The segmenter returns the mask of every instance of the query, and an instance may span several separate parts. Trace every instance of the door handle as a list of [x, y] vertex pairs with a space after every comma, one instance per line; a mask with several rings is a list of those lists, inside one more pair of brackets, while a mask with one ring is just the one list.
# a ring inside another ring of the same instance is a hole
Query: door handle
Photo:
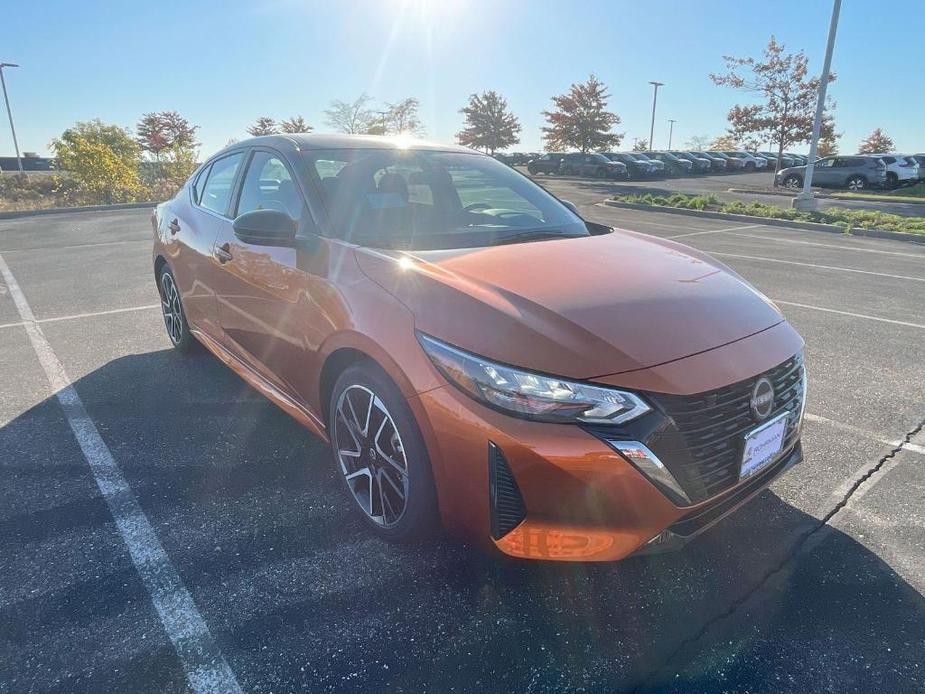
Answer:
[[222, 264], [231, 261], [233, 257], [230, 251], [230, 245], [226, 243], [221, 246], [217, 247], [213, 251], [213, 256]]
[[181, 229], [178, 221], [175, 217], [168, 225], [168, 229], [170, 230], [171, 234], [175, 235], [180, 232]]

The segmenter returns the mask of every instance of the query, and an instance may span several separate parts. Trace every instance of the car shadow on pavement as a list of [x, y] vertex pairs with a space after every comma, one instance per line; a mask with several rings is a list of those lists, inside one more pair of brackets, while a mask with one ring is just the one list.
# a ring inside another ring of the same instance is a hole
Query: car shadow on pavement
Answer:
[[[871, 688], [898, 693], [921, 686], [925, 599], [886, 563], [850, 536], [830, 528], [767, 491], [677, 553], [633, 558], [614, 564], [529, 563], [480, 554], [446, 537], [414, 547], [388, 544], [369, 535], [344, 492], [326, 447], [205, 352], [188, 357], [166, 350], [118, 358], [74, 382], [75, 387], [244, 688], [382, 691], [612, 691], [636, 687], [655, 689], [837, 691]], [[57, 402], [49, 398], [0, 429], [5, 502], [0, 508], [0, 578], [0, 664], [36, 689], [53, 689], [57, 670], [71, 668], [81, 673], [87, 691], [137, 687], [164, 658], [164, 644], [123, 643], [118, 629], [104, 626], [144, 598], [127, 590], [127, 560], [87, 564], [90, 544], [125, 552]], [[36, 656], [51, 639], [58, 646], [52, 660]]]

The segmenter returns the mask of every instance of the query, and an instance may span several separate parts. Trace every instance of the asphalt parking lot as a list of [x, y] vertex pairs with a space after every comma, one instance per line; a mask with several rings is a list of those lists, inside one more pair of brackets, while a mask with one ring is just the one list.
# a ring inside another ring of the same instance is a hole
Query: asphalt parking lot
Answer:
[[677, 553], [633, 558], [617, 564], [523, 563], [482, 556], [450, 540], [400, 548], [369, 537], [353, 514], [324, 446], [206, 353], [185, 358], [168, 348], [152, 274], [148, 210], [53, 215], [0, 221], [0, 437], [0, 692], [189, 691], [188, 678], [217, 690], [442, 692], [663, 691], [921, 692], [925, 687], [925, 448], [925, 247], [913, 244], [596, 206], [603, 195], [581, 184], [562, 182], [554, 192], [577, 203], [587, 218], [683, 242], [714, 254], [775, 300], [805, 338], [810, 384], [804, 439], [805, 460], [751, 503]]
[[[550, 176], [542, 174], [531, 177], [541, 185], [568, 190], [587, 191], [596, 200], [610, 195], [641, 194], [669, 195], [679, 192], [696, 195], [712, 194], [724, 201], [758, 202], [784, 208], [790, 208], [792, 195], [773, 194], [774, 172], [751, 172], [673, 177], [649, 180], [605, 181], [589, 178]], [[845, 209], [867, 209], [905, 216], [925, 216], [925, 205], [920, 203], [820, 198], [818, 204], [820, 209], [840, 208]], [[524, 174], [528, 174], [526, 167], [515, 167]], [[824, 193], [834, 191], [819, 189]]]

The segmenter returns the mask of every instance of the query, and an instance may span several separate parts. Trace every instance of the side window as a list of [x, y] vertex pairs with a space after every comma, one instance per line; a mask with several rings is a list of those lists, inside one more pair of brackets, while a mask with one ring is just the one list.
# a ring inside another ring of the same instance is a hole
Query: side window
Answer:
[[237, 214], [264, 209], [272, 209], [287, 213], [292, 218], [296, 220], [301, 219], [303, 206], [301, 195], [288, 169], [278, 156], [265, 151], [257, 151], [252, 158], [245, 177], [237, 210]]
[[207, 178], [210, 166], [206, 166], [200, 171], [193, 184], [193, 196], [195, 204], [199, 204], [202, 192], [203, 186]]
[[881, 158], [886, 164], [891, 165], [895, 163], [896, 162], [896, 158], [891, 156], [884, 156], [886, 157], [881, 157]]
[[212, 163], [208, 175], [202, 188], [199, 204], [204, 208], [222, 215], [227, 215], [232, 189], [237, 171], [243, 158], [243, 153], [239, 152], [219, 159]]
[[823, 159], [816, 162], [815, 165], [816, 168], [826, 168], [834, 166], [835, 160], [831, 158]]

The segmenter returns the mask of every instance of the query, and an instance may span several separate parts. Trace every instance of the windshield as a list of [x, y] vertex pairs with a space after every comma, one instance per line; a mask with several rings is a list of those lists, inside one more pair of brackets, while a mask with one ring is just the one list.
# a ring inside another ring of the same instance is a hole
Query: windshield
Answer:
[[334, 150], [309, 150], [303, 154], [307, 177], [313, 179], [321, 195], [336, 235], [353, 243], [376, 247], [419, 249], [474, 247], [550, 236], [584, 236], [589, 234], [583, 221], [544, 190], [519, 173], [489, 157], [476, 154], [420, 150], [384, 149], [338, 149]]

